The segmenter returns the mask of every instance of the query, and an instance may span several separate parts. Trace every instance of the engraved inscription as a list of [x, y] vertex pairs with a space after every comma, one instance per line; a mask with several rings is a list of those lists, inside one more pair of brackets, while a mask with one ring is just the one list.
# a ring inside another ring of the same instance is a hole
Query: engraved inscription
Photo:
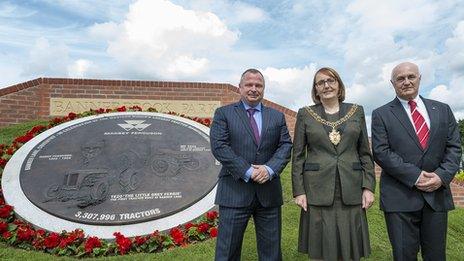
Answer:
[[92, 224], [127, 224], [143, 222], [171, 215], [190, 206], [209, 193], [216, 184], [220, 166], [210, 152], [209, 137], [196, 127], [173, 117], [165, 117], [160, 114], [134, 113], [134, 115], [109, 115], [71, 125], [53, 134], [36, 145], [27, 156], [20, 173], [20, 184], [27, 198], [39, 208], [58, 217], [76, 222]]

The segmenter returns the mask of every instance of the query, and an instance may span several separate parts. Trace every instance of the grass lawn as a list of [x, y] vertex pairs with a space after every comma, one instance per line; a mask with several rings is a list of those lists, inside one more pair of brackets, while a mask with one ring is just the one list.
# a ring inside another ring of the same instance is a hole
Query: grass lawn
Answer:
[[[308, 260], [307, 256], [296, 252], [297, 243], [299, 216], [300, 210], [293, 202], [291, 188], [290, 167], [287, 167], [282, 174], [282, 179], [284, 198], [284, 204], [282, 210], [282, 220], [283, 224], [282, 239], [283, 260]], [[213, 260], [214, 256], [215, 239], [210, 241], [200, 243], [183, 248], [177, 248], [160, 253], [154, 254], [136, 254], [117, 257], [95, 258], [101, 260], [146, 260], [150, 259], [163, 260]], [[392, 260], [391, 249], [388, 239], [382, 212], [379, 210], [378, 201], [378, 193], [376, 193], [376, 202], [372, 208], [368, 211], [368, 216], [372, 253], [370, 257], [364, 260]], [[464, 208], [459, 208], [449, 213], [449, 223], [447, 249], [447, 256], [448, 260], [464, 260]], [[59, 258], [47, 254], [31, 251], [27, 251], [10, 247], [0, 242], [0, 260], [50, 260], [51, 258], [65, 260], [71, 258]], [[251, 220], [246, 232], [242, 252], [242, 260], [257, 260], [256, 241], [253, 223]], [[9, 143], [15, 137], [22, 134], [36, 124], [45, 122], [31, 122], [31, 123], [0, 129], [0, 143]]]

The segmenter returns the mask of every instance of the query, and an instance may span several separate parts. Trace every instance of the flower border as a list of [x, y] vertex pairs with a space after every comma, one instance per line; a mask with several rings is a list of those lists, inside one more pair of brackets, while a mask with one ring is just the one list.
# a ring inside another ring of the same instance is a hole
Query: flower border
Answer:
[[[114, 233], [115, 240], [104, 240], [97, 237], [86, 237], [81, 228], [70, 232], [66, 231], [59, 233], [46, 231], [42, 229], [36, 229], [30, 224], [21, 220], [14, 215], [14, 207], [5, 203], [1, 187], [0, 189], [0, 241], [19, 248], [31, 250], [36, 250], [60, 256], [91, 257], [117, 255], [124, 255], [130, 253], [150, 253], [159, 252], [179, 246], [184, 246], [216, 237], [218, 232], [218, 211], [210, 211], [194, 221], [171, 229], [167, 232], [155, 231], [148, 235], [129, 238], [118, 232]], [[41, 125], [35, 126], [23, 135], [16, 138], [10, 145], [0, 144], [0, 177], [2, 176], [4, 167], [15, 152], [25, 143], [46, 130], [65, 122], [84, 117], [106, 113], [132, 111], [142, 111], [142, 107], [136, 106], [129, 107], [123, 106], [113, 109], [102, 109], [92, 110], [77, 114], [72, 112], [63, 117], [57, 117], [50, 120], [47, 126]], [[192, 120], [209, 127], [212, 121], [208, 118], [191, 117], [170, 111], [166, 114], [179, 116]], [[159, 112], [155, 109], [149, 108], [147, 112]]]

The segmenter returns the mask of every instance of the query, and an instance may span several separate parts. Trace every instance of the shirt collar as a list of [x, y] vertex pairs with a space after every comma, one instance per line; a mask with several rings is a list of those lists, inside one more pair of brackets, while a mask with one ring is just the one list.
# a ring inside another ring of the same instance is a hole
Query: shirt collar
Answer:
[[[413, 100], [416, 104], [416, 105], [420, 107], [421, 103], [422, 105], [422, 100], [421, 100], [419, 95], [417, 95]], [[398, 99], [403, 106], [409, 107], [408, 100], [405, 100], [397, 96]]]
[[249, 106], [248, 104], [242, 101], [241, 101], [246, 111], [247, 110], [251, 108], [253, 108], [258, 111], [261, 112], [262, 106], [261, 101], [257, 106], [253, 107]]

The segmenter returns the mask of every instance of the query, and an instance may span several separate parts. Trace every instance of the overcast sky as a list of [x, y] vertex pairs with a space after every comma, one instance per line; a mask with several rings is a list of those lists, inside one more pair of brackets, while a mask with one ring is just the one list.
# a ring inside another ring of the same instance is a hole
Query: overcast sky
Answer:
[[250, 67], [261, 69], [266, 78], [266, 98], [295, 110], [311, 103], [309, 92], [315, 70], [327, 66], [332, 67], [340, 73], [347, 89], [347, 101], [364, 105], [369, 120], [371, 111], [394, 98], [394, 92], [389, 82], [391, 68], [401, 61], [412, 61], [418, 64], [422, 73], [421, 94], [426, 97], [446, 102], [451, 105], [457, 118], [464, 118], [464, 1], [452, 0], [429, 1], [425, 0], [400, 0], [378, 1], [369, 0], [337, 1], [286, 0], [246, 1], [204, 0], [193, 1], [175, 0], [98, 1], [94, 0], [46, 0], [16, 1], [2, 0], [0, 6], [0, 88], [40, 77], [61, 77], [215, 82], [237, 84], [242, 71]]

